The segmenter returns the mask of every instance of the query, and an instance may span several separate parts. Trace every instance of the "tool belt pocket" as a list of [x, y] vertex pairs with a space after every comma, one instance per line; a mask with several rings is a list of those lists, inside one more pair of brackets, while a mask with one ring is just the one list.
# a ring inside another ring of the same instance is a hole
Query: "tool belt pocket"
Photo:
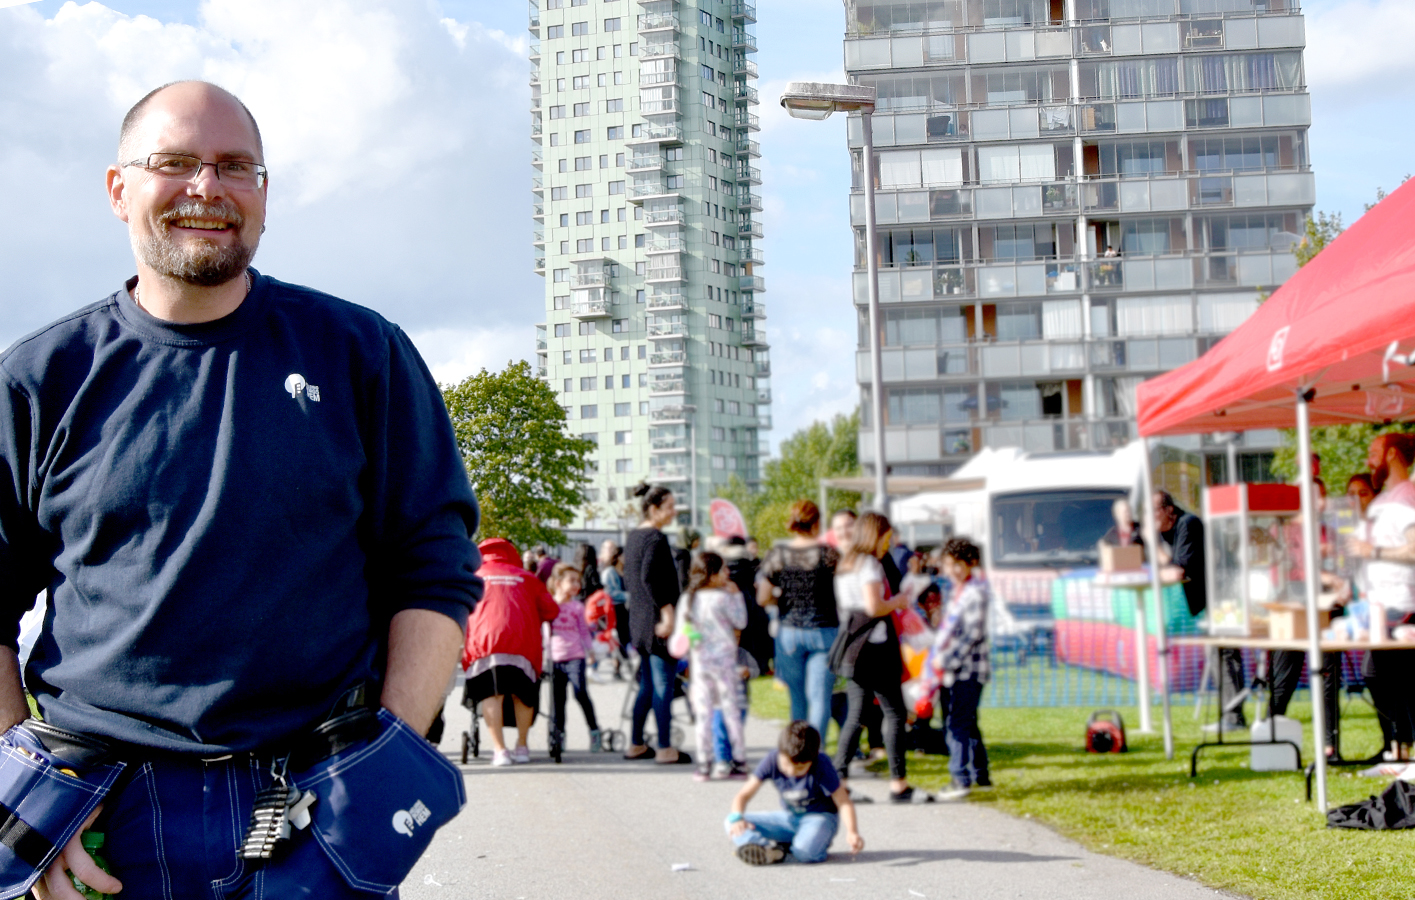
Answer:
[[103, 745], [85, 736], [66, 732], [35, 720], [29, 720], [0, 735], [0, 900], [17, 897], [28, 891], [107, 794], [126, 765], [110, 759]]
[[385, 710], [378, 710], [381, 732], [364, 743], [358, 744], [290, 777], [296, 787], [316, 793], [311, 829], [317, 841], [352, 888], [380, 893], [391, 892], [407, 877], [440, 828], [457, 815], [467, 800], [461, 771], [404, 722]]

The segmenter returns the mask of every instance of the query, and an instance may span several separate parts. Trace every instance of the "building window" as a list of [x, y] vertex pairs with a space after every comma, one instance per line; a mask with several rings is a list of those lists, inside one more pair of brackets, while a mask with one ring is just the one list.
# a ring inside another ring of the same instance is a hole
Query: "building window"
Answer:
[[711, 467], [716, 470], [721, 470], [726, 468], [726, 460], [724, 456], [715, 455], [711, 457]]
[[576, 198], [588, 198], [593, 196], [592, 190], [593, 186], [592, 184], [582, 184], [576, 185], [575, 192]]
[[577, 144], [590, 143], [592, 139], [590, 129], [586, 129], [584, 130], [576, 130], [574, 133], [574, 142]]
[[615, 432], [615, 445], [627, 445], [632, 444], [632, 431], [619, 431]]
[[589, 34], [589, 22], [577, 22], [572, 24], [572, 36], [581, 36]]
[[711, 438], [715, 441], [725, 441], [726, 439], [725, 428], [715, 426], [711, 428]]
[[722, 328], [722, 317], [717, 314], [708, 314], [708, 324], [710, 328]]
[[617, 249], [623, 250], [628, 248], [628, 239], [626, 235], [619, 235], [617, 239]]
[[583, 49], [577, 49], [572, 51], [572, 63], [581, 63], [587, 61], [587, 51]]
[[725, 410], [725, 405], [724, 400], [720, 398], [716, 398], [714, 401], [714, 411], [718, 413], [723, 413]]
[[644, 248], [646, 245], [646, 236], [643, 234], [637, 234], [634, 239], [636, 248]]
[[738, 401], [733, 401], [729, 400], [727, 403], [727, 413], [733, 415], [740, 415], [740, 405]]
[[553, 309], [557, 310], [568, 309], [569, 305], [569, 295], [561, 295], [553, 297]]
[[[626, 84], [625, 73], [621, 71], [617, 71], [613, 73], [613, 84], [618, 85]], [[615, 45], [615, 56], [617, 57], [622, 56], [622, 45]]]
[[624, 129], [622, 125], [618, 126], [611, 126], [607, 128], [607, 140], [622, 140], [624, 137]]
[[546, 39], [556, 39], [563, 38], [564, 34], [563, 25], [552, 25], [547, 27], [546, 34]]
[[552, 187], [551, 192], [551, 200], [563, 200], [567, 199], [567, 189], [564, 185], [559, 187]]
[[632, 460], [630, 459], [620, 459], [615, 461], [615, 473], [629, 473], [633, 471]]
[[589, 433], [583, 433], [580, 435], [580, 439], [590, 442], [597, 447], [599, 443], [599, 434], [595, 432], [591, 432]]
[[685, 182], [685, 175], [669, 175], [666, 180], [666, 188], [669, 190], [683, 189]]
[[552, 133], [549, 135], [550, 141], [550, 146], [555, 147], [560, 145], [560, 138], [561, 136], [557, 133]]
[[568, 323], [554, 324], [554, 337], [570, 337], [570, 332]]
[[627, 389], [632, 387], [631, 379], [631, 375], [626, 373], [621, 376], [621, 387]]
[[631, 404], [627, 402], [622, 403], [615, 403], [614, 405], [615, 417], [630, 416], [631, 414]]
[[639, 379], [639, 387], [647, 387], [647, 373], [640, 373], [638, 377]]
[[557, 165], [559, 173], [564, 173], [568, 171], [568, 161], [562, 158], [557, 161]]
[[592, 349], [581, 349], [579, 352], [579, 361], [582, 363], [592, 363], [596, 361], [595, 354]]
[[593, 252], [594, 248], [594, 244], [593, 237], [589, 239], [579, 239], [576, 243], [576, 253], [586, 253]]
[[646, 359], [646, 345], [637, 345], [637, 351], [638, 349], [637, 355], [639, 359]]
[[626, 333], [629, 329], [629, 321], [626, 317], [622, 319], [616, 319], [612, 320], [612, 333]]
[[620, 347], [620, 360], [629, 360], [629, 346], [626, 344]]
[[590, 419], [597, 418], [597, 405], [592, 404], [590, 405], [582, 405], [580, 408], [580, 419]]
[[622, 98], [616, 98], [605, 100], [605, 113], [612, 113], [623, 112], [624, 106], [624, 102]]
[[574, 76], [572, 80], [572, 87], [576, 90], [582, 90], [590, 88], [589, 80], [589, 76], [585, 75], [586, 76]]
[[576, 225], [591, 225], [593, 222], [593, 215], [592, 211], [581, 211], [576, 213]]
[[584, 102], [582, 103], [575, 103], [573, 106], [573, 115], [576, 117], [581, 117], [590, 115], [590, 102]]
[[568, 269], [555, 269], [553, 272], [553, 283], [559, 283], [566, 282], [568, 277]]
[[[562, 353], [562, 364], [568, 365], [573, 362], [572, 355], [573, 351], [565, 350]], [[567, 327], [567, 337], [568, 335], [568, 325]]]
[[586, 171], [592, 169], [592, 157], [577, 157], [575, 160], [575, 171]]
[[717, 102], [716, 96], [714, 94], [707, 92], [702, 92], [701, 95], [703, 105], [711, 109], [715, 109]]
[[561, 105], [558, 105], [549, 107], [550, 120], [561, 119], [565, 117], [565, 106]]
[[[635, 300], [636, 304], [644, 304], [646, 301], [646, 291], [643, 289], [636, 290]], [[638, 239], [636, 236], [636, 242]]]
[[625, 182], [621, 180], [608, 182], [608, 193], [611, 195], [622, 195], [625, 191]]
[[579, 383], [579, 389], [582, 391], [593, 391], [595, 388], [595, 379], [592, 375], [591, 377], [581, 377]]
[[558, 51], [556, 54], [556, 65], [565, 65], [565, 55], [564, 51]]
[[601, 210], [599, 219], [600, 223], [605, 224], [610, 222], [609, 214], [609, 210]]
[[604, 378], [604, 388], [607, 390], [613, 390], [613, 375], [605, 375]]
[[646, 274], [646, 263], [642, 261], [636, 262], [635, 267], [636, 275], [643, 276]]
[[621, 30], [621, 18], [608, 18], [603, 20], [603, 31], [608, 32], [617, 31]]

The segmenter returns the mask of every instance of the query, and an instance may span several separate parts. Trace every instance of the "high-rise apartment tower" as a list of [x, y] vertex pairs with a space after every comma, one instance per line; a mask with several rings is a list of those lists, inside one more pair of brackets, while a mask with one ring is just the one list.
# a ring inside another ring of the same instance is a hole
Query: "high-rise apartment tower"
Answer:
[[674, 488], [685, 521], [707, 521], [702, 513], [716, 488], [735, 476], [750, 484], [757, 480], [763, 432], [770, 428], [769, 372], [762, 301], [759, 149], [753, 4], [739, 0], [531, 0], [533, 182], [536, 270], [546, 276], [546, 322], [538, 328], [538, 371], [561, 396], [573, 432], [597, 442], [587, 502], [574, 526], [607, 530], [638, 513], [628, 510], [630, 486], [644, 479]]
[[[1114, 447], [1134, 438], [1134, 388], [1141, 380], [1190, 361], [1231, 330], [1296, 269], [1291, 249], [1315, 200], [1307, 146], [1310, 106], [1303, 75], [1304, 24], [1295, 0], [846, 0], [845, 65], [852, 82], [876, 87], [877, 200], [887, 462], [895, 474], [946, 474], [983, 446], [1016, 446], [1035, 451]], [[868, 397], [862, 126], [855, 116], [848, 131], [856, 175], [850, 213], [857, 240], [854, 298], [861, 313], [859, 379]], [[1277, 435], [1249, 433], [1242, 475], [1257, 478]], [[1222, 472], [1223, 451], [1206, 439], [1213, 475]], [[861, 434], [862, 461], [872, 465], [872, 438]]]

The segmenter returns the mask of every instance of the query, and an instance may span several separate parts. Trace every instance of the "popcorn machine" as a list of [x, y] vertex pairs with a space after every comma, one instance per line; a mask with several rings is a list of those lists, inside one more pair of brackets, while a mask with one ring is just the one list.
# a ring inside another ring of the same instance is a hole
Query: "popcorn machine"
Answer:
[[1204, 492], [1204, 515], [1208, 586], [1208, 631], [1212, 635], [1261, 636], [1268, 633], [1268, 604], [1302, 602], [1304, 589], [1299, 487], [1290, 485], [1242, 483], [1207, 487]]

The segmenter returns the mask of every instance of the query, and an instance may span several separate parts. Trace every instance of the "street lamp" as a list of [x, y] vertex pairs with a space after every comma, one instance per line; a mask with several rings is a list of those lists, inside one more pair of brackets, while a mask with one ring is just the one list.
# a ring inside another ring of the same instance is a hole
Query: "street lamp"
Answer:
[[790, 82], [779, 101], [792, 117], [822, 121], [835, 112], [861, 112], [864, 147], [863, 177], [865, 185], [869, 344], [872, 377], [871, 402], [875, 467], [875, 507], [881, 513], [887, 513], [887, 501], [881, 352], [880, 347], [878, 273], [872, 121], [876, 100], [875, 87], [808, 82]]

